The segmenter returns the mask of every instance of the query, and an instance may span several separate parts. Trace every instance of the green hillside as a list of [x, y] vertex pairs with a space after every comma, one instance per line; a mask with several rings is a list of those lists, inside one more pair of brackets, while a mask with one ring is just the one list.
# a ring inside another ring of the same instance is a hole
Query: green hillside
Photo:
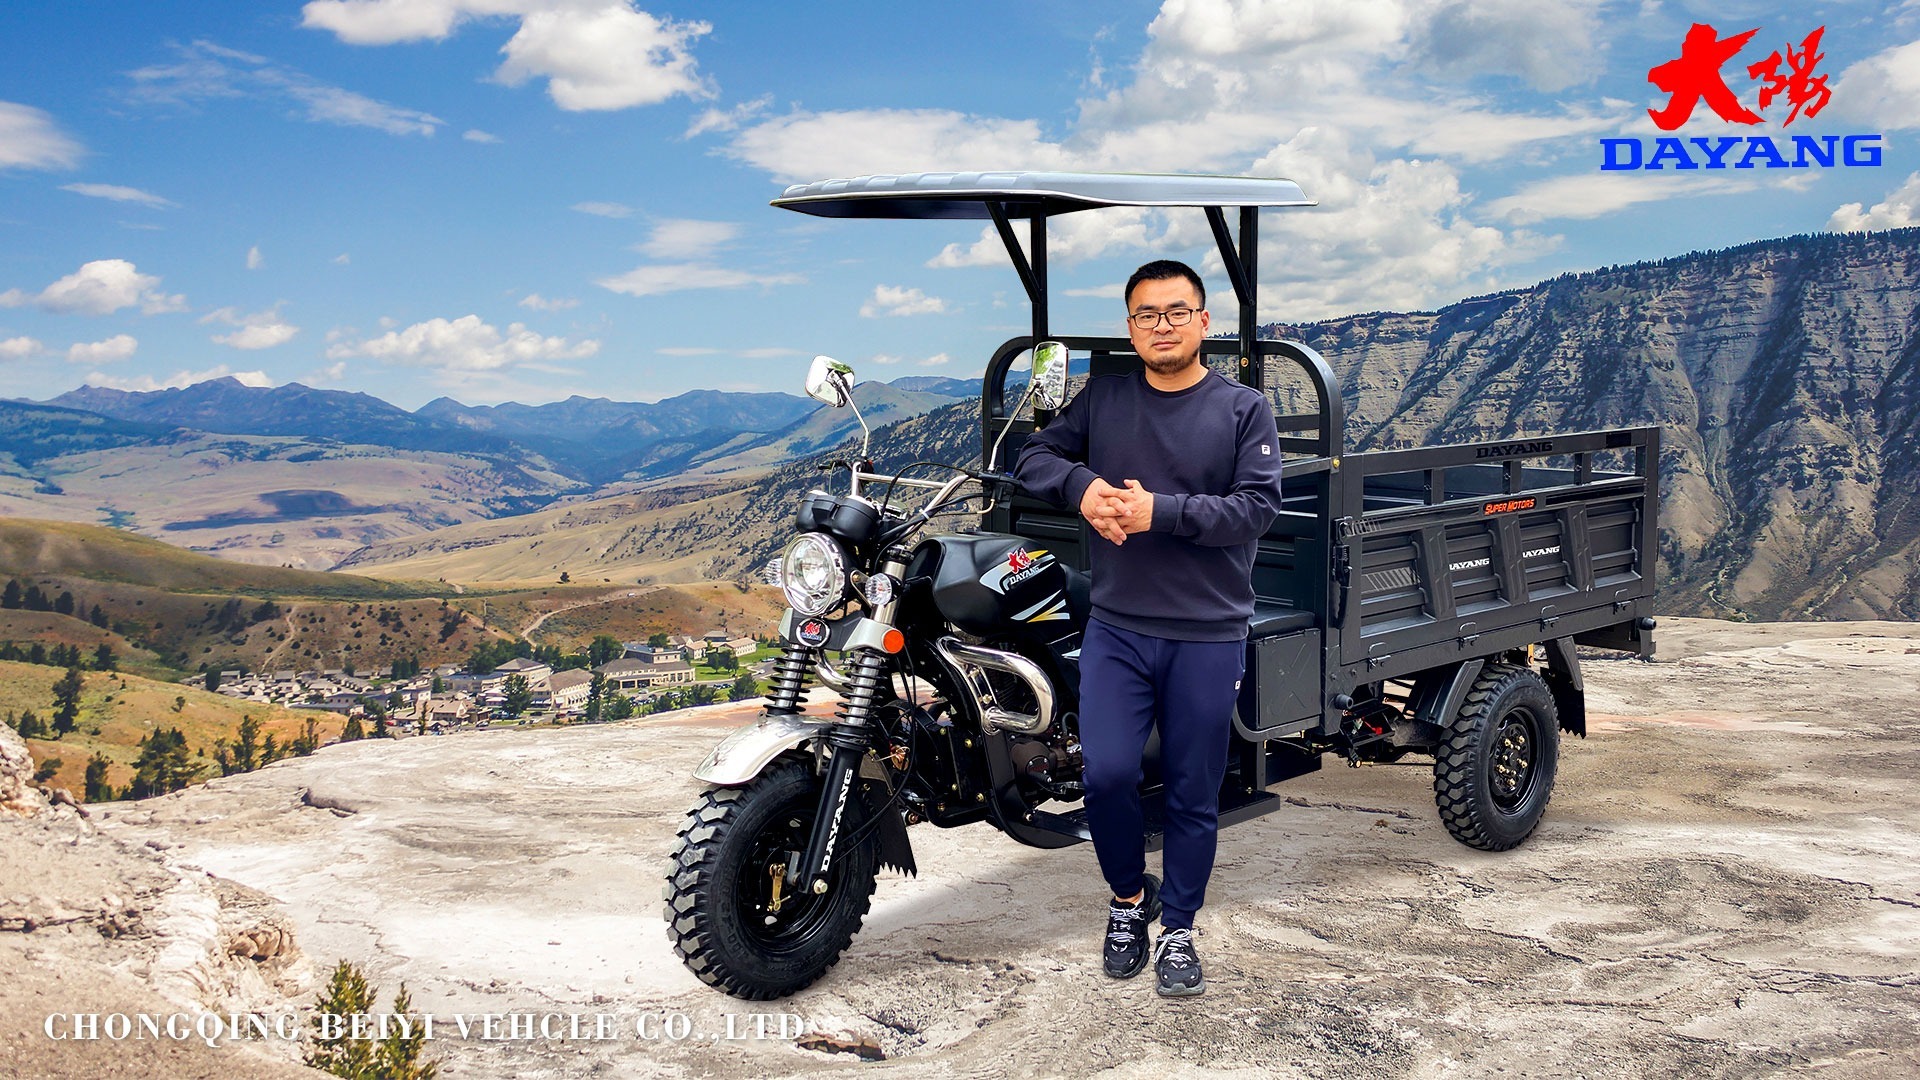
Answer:
[[171, 592], [234, 594], [350, 600], [391, 600], [436, 597], [451, 591], [445, 583], [378, 580], [354, 575], [258, 566], [221, 560], [138, 535], [101, 526], [20, 518], [0, 518], [0, 577], [46, 576], [143, 585]]

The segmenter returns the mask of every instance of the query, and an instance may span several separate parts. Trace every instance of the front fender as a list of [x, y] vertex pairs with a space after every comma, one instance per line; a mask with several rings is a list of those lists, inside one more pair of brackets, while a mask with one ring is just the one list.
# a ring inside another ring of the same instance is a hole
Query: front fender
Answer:
[[736, 730], [714, 747], [694, 773], [695, 778], [707, 783], [721, 785], [736, 785], [745, 783], [757, 775], [777, 756], [823, 734], [834, 722], [830, 719], [809, 717], [803, 714], [765, 713], [753, 723]]

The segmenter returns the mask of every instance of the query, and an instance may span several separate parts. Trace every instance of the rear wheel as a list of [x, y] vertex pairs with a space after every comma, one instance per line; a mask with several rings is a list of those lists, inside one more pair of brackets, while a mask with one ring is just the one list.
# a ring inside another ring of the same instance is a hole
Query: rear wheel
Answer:
[[1535, 829], [1549, 801], [1557, 771], [1558, 719], [1550, 689], [1533, 669], [1504, 663], [1487, 666], [1473, 685], [1458, 714], [1449, 720], [1435, 756], [1435, 796], [1440, 815], [1449, 832], [1463, 844], [1486, 851], [1507, 850], [1519, 844]]
[[838, 960], [861, 925], [875, 887], [876, 855], [869, 838], [839, 850], [827, 874], [829, 889], [821, 895], [802, 889], [784, 873], [792, 857], [806, 849], [819, 800], [820, 781], [805, 758], [782, 758], [745, 785], [709, 789], [688, 816], [679, 834], [682, 843], [669, 867], [665, 915], [673, 948], [700, 979], [737, 997], [759, 1001], [786, 996], [814, 983]]

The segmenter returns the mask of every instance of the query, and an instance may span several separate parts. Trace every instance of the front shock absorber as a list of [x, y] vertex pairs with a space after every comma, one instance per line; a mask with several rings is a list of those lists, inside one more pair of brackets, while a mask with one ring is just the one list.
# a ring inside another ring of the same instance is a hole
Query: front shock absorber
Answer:
[[800, 698], [805, 689], [806, 680], [813, 664], [812, 648], [797, 642], [788, 642], [784, 651], [774, 664], [771, 684], [768, 695], [770, 713], [796, 713], [800, 711]]
[[864, 727], [867, 723], [873, 707], [882, 697], [888, 685], [885, 654], [873, 649], [859, 649], [846, 679], [847, 689], [835, 716], [840, 724], [855, 727]]

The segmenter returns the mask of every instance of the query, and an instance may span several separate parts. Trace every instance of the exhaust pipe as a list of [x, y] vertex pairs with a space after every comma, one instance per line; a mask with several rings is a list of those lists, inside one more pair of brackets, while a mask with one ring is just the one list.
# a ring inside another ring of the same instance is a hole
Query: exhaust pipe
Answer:
[[[1036, 736], [1048, 730], [1053, 722], [1054, 696], [1050, 681], [1040, 667], [1032, 661], [1015, 653], [966, 644], [950, 635], [935, 640], [935, 650], [959, 674], [961, 683], [972, 700], [986, 732], [1010, 732]], [[1003, 707], [986, 673], [991, 669], [1022, 680], [1037, 703], [1036, 712], [1020, 712]]]

